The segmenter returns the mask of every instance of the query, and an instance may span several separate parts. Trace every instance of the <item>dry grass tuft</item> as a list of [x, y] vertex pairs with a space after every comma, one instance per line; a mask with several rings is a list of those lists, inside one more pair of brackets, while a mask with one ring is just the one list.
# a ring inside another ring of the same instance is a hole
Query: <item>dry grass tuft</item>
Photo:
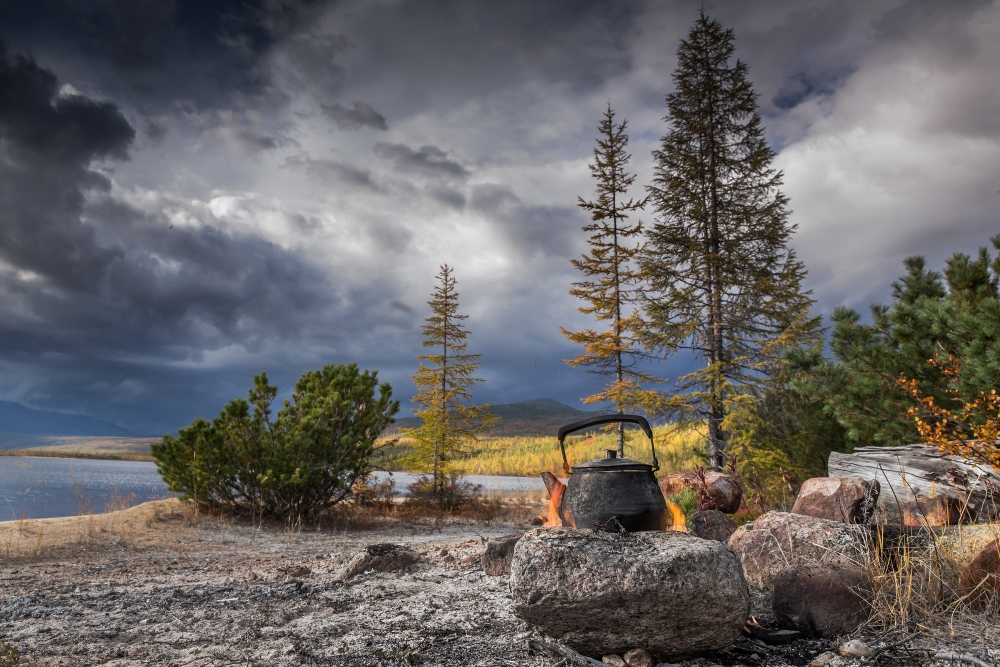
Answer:
[[873, 605], [869, 628], [887, 633], [908, 633], [923, 631], [950, 637], [978, 637], [1000, 643], [1000, 604], [995, 595], [980, 590], [968, 595], [963, 592], [960, 581], [962, 573], [977, 554], [1000, 536], [1000, 524], [909, 529], [882, 525], [875, 528], [864, 566], [868, 569], [873, 581]]

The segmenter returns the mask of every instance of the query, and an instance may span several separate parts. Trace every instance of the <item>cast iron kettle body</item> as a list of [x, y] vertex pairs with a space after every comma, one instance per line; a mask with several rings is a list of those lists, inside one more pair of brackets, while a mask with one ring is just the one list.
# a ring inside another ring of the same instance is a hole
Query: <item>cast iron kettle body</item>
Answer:
[[633, 460], [616, 458], [616, 450], [607, 450], [607, 457], [573, 467], [562, 500], [559, 513], [565, 525], [574, 525], [578, 528], [595, 528], [610, 532], [617, 532], [623, 528], [629, 532], [663, 530], [665, 525], [666, 503], [653, 472], [659, 469], [651, 429], [645, 417], [633, 415], [604, 415], [572, 423], [559, 429], [558, 437], [563, 457], [565, 472], [570, 472], [563, 441], [569, 433], [602, 424], [621, 422], [638, 424], [649, 438], [652, 451], [652, 465]]

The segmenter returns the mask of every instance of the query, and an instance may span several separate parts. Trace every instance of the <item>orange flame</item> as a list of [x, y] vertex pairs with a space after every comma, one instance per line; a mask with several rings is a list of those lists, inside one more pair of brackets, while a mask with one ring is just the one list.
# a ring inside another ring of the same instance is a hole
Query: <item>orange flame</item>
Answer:
[[553, 476], [554, 483], [549, 490], [549, 502], [546, 510], [545, 519], [543, 526], [548, 527], [559, 526], [563, 525], [559, 512], [566, 487], [566, 485]]
[[686, 521], [684, 513], [679, 506], [667, 499], [666, 502], [669, 510], [672, 516], [672, 522], [664, 529], [668, 530], [682, 532], [689, 532], [686, 526]]

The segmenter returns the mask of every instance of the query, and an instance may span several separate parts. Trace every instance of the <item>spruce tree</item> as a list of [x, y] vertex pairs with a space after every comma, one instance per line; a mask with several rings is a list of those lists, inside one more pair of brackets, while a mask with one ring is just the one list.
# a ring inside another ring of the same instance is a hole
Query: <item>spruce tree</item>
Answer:
[[788, 222], [787, 199], [781, 192], [782, 174], [771, 167], [775, 152], [767, 145], [746, 63], [734, 59], [734, 34], [702, 12], [678, 51], [678, 64], [673, 74], [675, 91], [666, 97], [668, 131], [655, 155], [654, 181], [648, 188], [656, 216], [640, 263], [646, 283], [645, 310], [648, 326], [644, 339], [648, 349], [667, 355], [692, 352], [701, 367], [677, 380], [675, 393], [661, 396], [660, 409], [680, 419], [707, 422], [710, 460], [713, 467], [722, 467], [725, 447], [723, 421], [731, 401], [758, 390], [767, 380], [783, 347], [816, 337], [817, 322], [808, 315], [812, 299], [800, 288], [805, 269], [786, 245], [795, 227]]
[[[608, 324], [606, 330], [561, 331], [571, 341], [584, 346], [584, 352], [568, 362], [571, 366], [586, 366], [593, 372], [612, 378], [601, 392], [584, 398], [584, 403], [611, 401], [619, 414], [637, 404], [643, 382], [651, 379], [636, 368], [640, 350], [634, 340], [634, 333], [641, 324], [641, 318], [633, 305], [638, 274], [635, 260], [642, 246], [628, 241], [642, 235], [642, 223], [627, 224], [629, 214], [642, 209], [647, 199], [626, 199], [626, 194], [636, 177], [625, 170], [631, 156], [626, 151], [628, 137], [625, 132], [627, 121], [615, 124], [615, 114], [609, 105], [598, 127], [599, 135], [590, 170], [597, 183], [597, 200], [591, 202], [578, 197], [578, 206], [591, 214], [591, 223], [584, 226], [583, 231], [589, 233], [590, 253], [570, 262], [584, 275], [584, 279], [573, 284], [570, 294], [590, 303], [579, 310], [587, 314], [594, 314], [599, 322]], [[624, 456], [624, 424], [617, 424], [619, 457]]]
[[424, 336], [423, 347], [438, 348], [440, 353], [417, 356], [420, 366], [412, 378], [418, 391], [412, 400], [422, 407], [414, 411], [422, 421], [418, 428], [403, 429], [403, 433], [413, 440], [412, 452], [404, 462], [414, 470], [431, 473], [435, 497], [442, 492], [444, 479], [450, 474], [450, 461], [477, 441], [477, 433], [494, 425], [499, 418], [487, 411], [490, 404], [472, 405], [471, 391], [482, 379], [474, 377], [481, 355], [466, 353], [468, 331], [461, 324], [469, 316], [458, 314], [458, 294], [452, 268], [445, 264], [440, 267], [439, 282], [429, 303], [432, 313], [422, 328]]

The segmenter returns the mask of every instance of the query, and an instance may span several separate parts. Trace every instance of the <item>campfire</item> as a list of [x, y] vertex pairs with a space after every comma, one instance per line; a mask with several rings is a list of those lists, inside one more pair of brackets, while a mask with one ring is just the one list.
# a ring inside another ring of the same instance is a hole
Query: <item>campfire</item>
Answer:
[[[558, 478], [555, 474], [547, 472], [541, 474], [549, 496], [549, 500], [545, 512], [542, 526], [547, 527], [567, 527], [576, 528], [577, 526], [571, 511], [563, 507], [563, 501], [567, 487], [566, 480]], [[667, 511], [663, 515], [663, 522], [659, 529], [666, 531], [689, 532], [683, 510], [678, 505], [665, 498]]]

